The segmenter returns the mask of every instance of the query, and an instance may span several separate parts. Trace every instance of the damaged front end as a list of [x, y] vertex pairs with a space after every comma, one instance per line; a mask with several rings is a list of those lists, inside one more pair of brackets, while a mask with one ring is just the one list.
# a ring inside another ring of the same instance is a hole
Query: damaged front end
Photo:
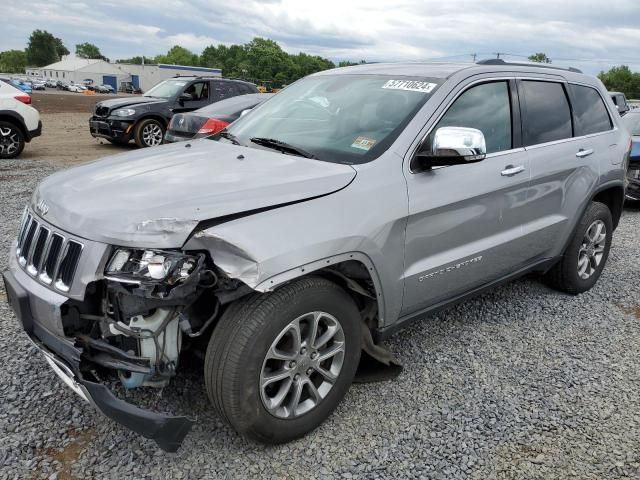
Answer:
[[[141, 387], [165, 387], [176, 373], [181, 352], [187, 349], [201, 350], [207, 339], [203, 334], [210, 331], [226, 304], [252, 291], [240, 281], [229, 278], [213, 264], [205, 252], [186, 253], [176, 250], [158, 250], [123, 248], [114, 248], [106, 257], [104, 273], [87, 285], [82, 299], [67, 298], [36, 285], [27, 273], [14, 261], [3, 275], [9, 300], [23, 328], [57, 374], [75, 391], [109, 417], [138, 433], [153, 440], [165, 451], [176, 451], [195, 421], [185, 417], [164, 415], [139, 408], [120, 399], [109, 388], [109, 383], [120, 382], [126, 390]], [[55, 322], [44, 320], [42, 306], [59, 317]]]

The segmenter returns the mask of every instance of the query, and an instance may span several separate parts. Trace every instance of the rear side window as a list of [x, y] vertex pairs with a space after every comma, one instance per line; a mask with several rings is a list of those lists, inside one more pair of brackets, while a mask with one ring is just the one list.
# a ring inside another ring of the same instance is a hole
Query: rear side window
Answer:
[[574, 114], [576, 118], [576, 136], [586, 135], [611, 130], [612, 124], [605, 105], [600, 95], [595, 89], [584, 86], [570, 84], [569, 86], [572, 96]]
[[524, 140], [526, 146], [570, 138], [572, 137], [572, 123], [570, 106], [563, 85], [559, 83], [539, 81], [520, 81], [519, 92], [523, 96], [525, 105], [522, 117]]
[[233, 97], [239, 94], [235, 84], [231, 82], [220, 81], [216, 81], [214, 84], [214, 88], [215, 100], [221, 100]]
[[498, 81], [475, 86], [462, 93], [451, 106], [432, 131], [432, 136], [439, 128], [448, 126], [474, 128], [480, 130], [484, 135], [488, 154], [511, 149], [512, 143], [510, 97], [508, 83], [504, 81]]

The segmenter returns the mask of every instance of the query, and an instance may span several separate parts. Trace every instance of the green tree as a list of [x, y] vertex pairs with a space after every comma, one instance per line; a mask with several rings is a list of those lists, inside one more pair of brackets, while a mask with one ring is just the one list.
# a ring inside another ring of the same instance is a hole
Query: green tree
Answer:
[[199, 63], [199, 57], [187, 49], [176, 45], [169, 50], [166, 55], [159, 55], [155, 57], [154, 62], [167, 64], [191, 66], [197, 66]]
[[150, 64], [154, 63], [152, 58], [150, 58], [143, 56], [134, 56], [134, 57], [126, 59], [119, 59], [115, 61], [116, 63], [133, 64], [141, 65], [142, 64]]
[[0, 72], [9, 73], [24, 73], [26, 65], [26, 54], [24, 50], [7, 50], [9, 51], [0, 52]]
[[76, 44], [76, 48], [75, 52], [77, 57], [88, 59], [101, 59], [107, 61], [109, 60], [101, 54], [100, 49], [95, 45], [87, 42], [79, 44]]
[[61, 41], [48, 32], [43, 30], [34, 30], [29, 38], [28, 45], [26, 50], [27, 64], [31, 66], [41, 67], [59, 61], [61, 56], [60, 51], [60, 47], [64, 48]]
[[61, 39], [56, 37], [55, 40], [55, 45], [56, 51], [58, 55], [60, 58], [64, 56], [69, 55], [69, 51], [64, 45]]
[[624, 93], [628, 99], [640, 99], [640, 73], [631, 71], [629, 67], [625, 65], [612, 67], [612, 68], [606, 72], [602, 71], [598, 76], [609, 91], [618, 91]]
[[552, 63], [551, 59], [544, 53], [541, 52], [530, 55], [527, 59], [533, 62], [544, 63], [548, 64]]

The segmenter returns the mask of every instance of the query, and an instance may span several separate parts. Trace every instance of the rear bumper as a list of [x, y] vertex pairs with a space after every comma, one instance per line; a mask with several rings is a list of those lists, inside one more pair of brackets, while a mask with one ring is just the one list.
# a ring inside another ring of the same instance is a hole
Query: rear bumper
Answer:
[[165, 134], [164, 138], [164, 142], [166, 143], [170, 143], [181, 142], [190, 140], [198, 138], [193, 135], [178, 135], [174, 134], [171, 130], [168, 130]]
[[26, 137], [27, 141], [31, 141], [32, 139], [41, 135], [42, 133], [42, 121], [38, 120], [38, 126], [36, 129], [28, 131], [28, 133]]
[[[186, 417], [168, 416], [142, 409], [117, 398], [106, 386], [98, 381], [87, 368], [83, 369], [83, 348], [76, 345], [72, 339], [54, 334], [34, 316], [33, 312], [42, 312], [42, 304], [49, 304], [52, 311], [60, 306], [60, 298], [45, 299], [37, 297], [21, 284], [10, 269], [2, 273], [8, 300], [26, 334], [38, 349], [58, 376], [82, 398], [96, 407], [100, 412], [126, 427], [147, 438], [154, 440], [162, 450], [174, 453], [180, 446], [184, 438], [190, 430], [194, 422]], [[51, 296], [65, 298], [51, 291]]]
[[96, 138], [104, 138], [122, 141], [124, 142], [132, 139], [134, 122], [130, 121], [115, 120], [108, 117], [100, 117], [92, 116], [89, 120], [89, 127], [91, 135]]

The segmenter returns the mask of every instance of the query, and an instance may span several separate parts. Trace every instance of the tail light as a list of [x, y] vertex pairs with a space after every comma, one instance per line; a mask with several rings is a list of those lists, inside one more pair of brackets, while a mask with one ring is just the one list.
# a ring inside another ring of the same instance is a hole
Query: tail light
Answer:
[[209, 135], [214, 134], [224, 129], [229, 123], [221, 120], [210, 118], [200, 128], [197, 133], [202, 134]]
[[18, 95], [14, 97], [17, 100], [23, 103], [28, 105], [32, 103], [32, 101], [31, 96], [30, 96], [26, 94], [21, 94], [23, 95]]

